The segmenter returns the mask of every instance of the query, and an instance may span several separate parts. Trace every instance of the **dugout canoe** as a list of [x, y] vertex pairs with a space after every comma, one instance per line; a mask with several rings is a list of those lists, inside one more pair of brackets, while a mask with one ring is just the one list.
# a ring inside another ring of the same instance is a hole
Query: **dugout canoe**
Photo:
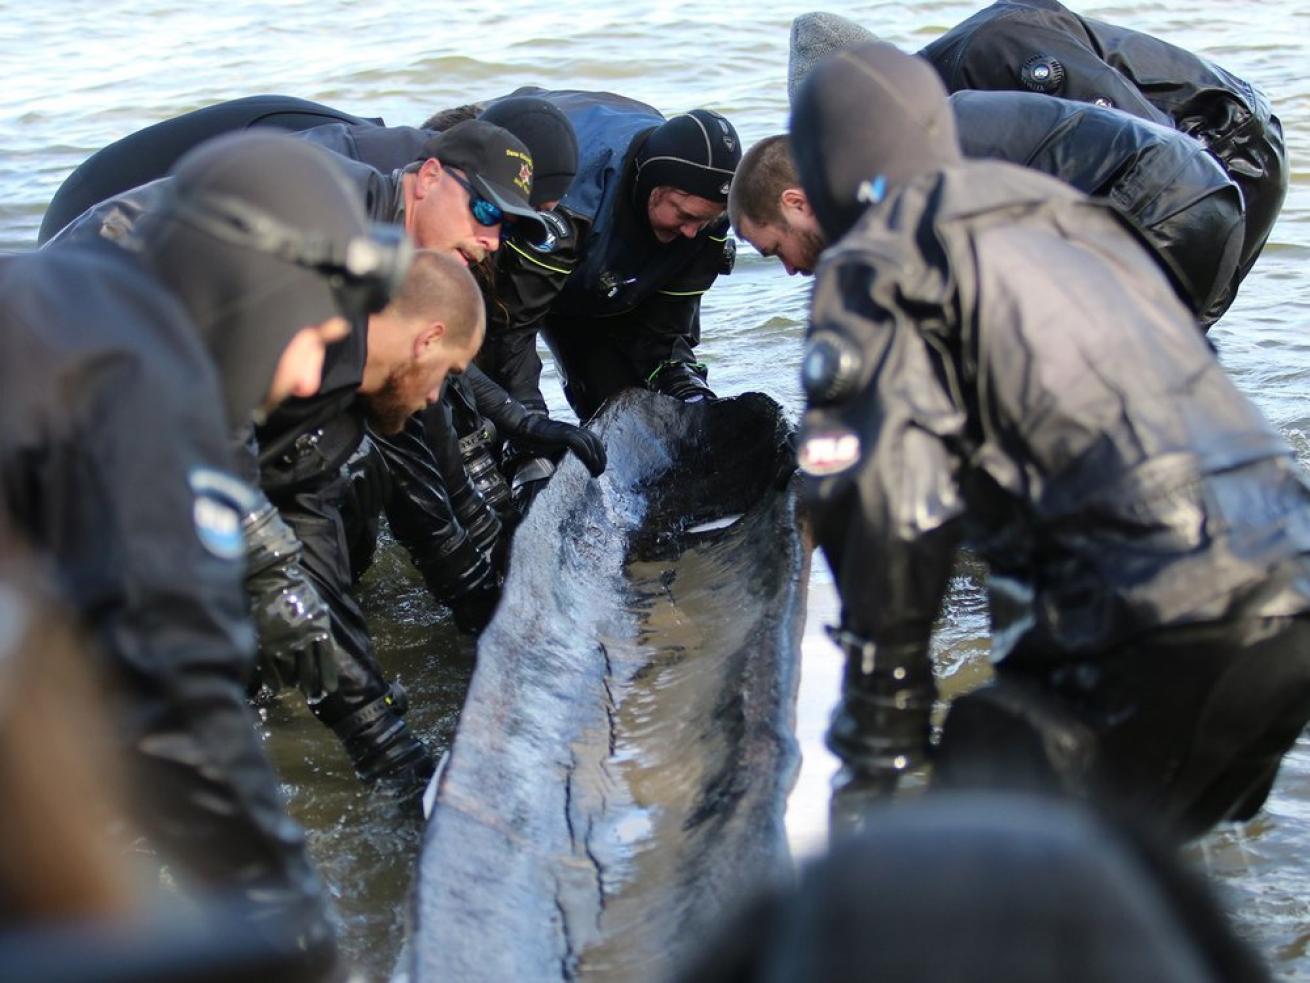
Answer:
[[758, 883], [790, 870], [783, 811], [799, 760], [793, 729], [809, 555], [792, 481], [779, 479], [790, 428], [777, 403], [759, 393], [690, 406], [658, 394], [631, 390], [610, 403], [593, 425], [605, 439], [610, 467], [597, 482], [570, 456], [516, 533], [508, 579], [499, 611], [479, 642], [478, 662], [450, 754], [441, 772], [417, 872], [407, 970], [410, 980], [643, 980], [661, 978], [714, 927], [718, 914]]

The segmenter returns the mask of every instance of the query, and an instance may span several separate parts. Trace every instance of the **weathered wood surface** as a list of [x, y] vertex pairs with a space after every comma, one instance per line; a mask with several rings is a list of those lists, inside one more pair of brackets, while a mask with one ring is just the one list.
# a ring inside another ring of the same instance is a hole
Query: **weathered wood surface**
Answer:
[[[751, 886], [788, 869], [783, 807], [799, 761], [792, 726], [809, 556], [799, 525], [794, 488], [776, 480], [788, 427], [776, 403], [757, 394], [693, 406], [635, 390], [612, 402], [595, 425], [606, 441], [610, 469], [596, 482], [570, 457], [518, 529], [502, 606], [479, 643], [478, 663], [428, 828], [417, 878], [409, 971], [411, 980], [657, 980], [709, 932], [722, 908]], [[738, 514], [742, 517], [719, 531], [689, 532], [694, 526]]]

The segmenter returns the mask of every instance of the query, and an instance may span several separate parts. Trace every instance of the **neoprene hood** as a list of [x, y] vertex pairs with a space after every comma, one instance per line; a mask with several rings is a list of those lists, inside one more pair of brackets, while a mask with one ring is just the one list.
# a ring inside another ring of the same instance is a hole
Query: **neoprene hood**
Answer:
[[841, 51], [820, 61], [801, 86], [793, 105], [790, 124], [792, 152], [804, 190], [829, 242], [835, 242], [853, 226], [870, 203], [878, 201], [894, 188], [917, 177], [961, 162], [954, 117], [943, 85], [933, 68], [925, 61], [880, 41]]
[[741, 146], [735, 129], [725, 117], [711, 110], [698, 109], [670, 118], [648, 135], [636, 154], [636, 181], [634, 202], [641, 204], [648, 200], [651, 191], [660, 186], [670, 186], [708, 200], [726, 204], [730, 183], [741, 158]]
[[[265, 400], [279, 359], [292, 337], [304, 327], [319, 324], [340, 312], [328, 277], [284, 258], [216, 238], [165, 210], [142, 221], [141, 236], [144, 260], [183, 302], [216, 364], [223, 387], [228, 418], [233, 428], [244, 425]], [[176, 195], [183, 200], [219, 194], [262, 212], [294, 231], [329, 243], [343, 253], [352, 241], [370, 235], [363, 208], [325, 150], [278, 132], [252, 130], [211, 139], [182, 157], [172, 171]], [[352, 330], [365, 331], [364, 324], [354, 324]]]
[[839, 15], [826, 12], [812, 12], [799, 15], [793, 19], [790, 39], [788, 73], [788, 91], [789, 103], [794, 103], [801, 84], [821, 59], [840, 50], [878, 40], [874, 34], [861, 26]]
[[578, 147], [575, 133], [566, 115], [546, 99], [530, 95], [506, 97], [491, 103], [478, 119], [502, 127], [523, 142], [531, 153], [535, 167], [530, 203], [534, 208], [561, 199], [575, 176], [578, 166]]

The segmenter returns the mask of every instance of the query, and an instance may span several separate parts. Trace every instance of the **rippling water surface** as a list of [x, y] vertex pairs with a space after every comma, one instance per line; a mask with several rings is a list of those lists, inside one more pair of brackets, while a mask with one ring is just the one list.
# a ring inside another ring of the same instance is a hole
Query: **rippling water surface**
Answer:
[[[790, 19], [813, 5], [668, 2], [603, 5], [531, 5], [493, 0], [466, 5], [330, 0], [204, 4], [164, 0], [49, 0], [43, 3], [0, 0], [0, 50], [6, 70], [0, 102], [0, 251], [30, 248], [47, 200], [67, 174], [91, 152], [141, 126], [224, 99], [272, 91], [303, 97], [397, 124], [417, 124], [437, 108], [504, 93], [521, 84], [613, 89], [673, 112], [704, 104], [728, 114], [748, 145], [786, 125], [785, 67]], [[1089, 3], [1081, 11], [1150, 32], [1202, 53], [1266, 88], [1287, 132], [1293, 183], [1279, 225], [1233, 309], [1213, 331], [1224, 364], [1305, 457], [1310, 454], [1306, 396], [1310, 354], [1310, 8], [1298, 0]], [[419, 829], [417, 821], [361, 791], [330, 737], [287, 699], [268, 712], [269, 746], [283, 772], [294, 813], [305, 823], [342, 915], [347, 947], [372, 978], [386, 976], [403, 931], [403, 901]], [[1289, 757], [1264, 814], [1242, 829], [1213, 836], [1194, 851], [1196, 861], [1220, 880], [1244, 928], [1286, 978], [1310, 978], [1310, 750], [1304, 741]], [[703, 355], [720, 394], [759, 388], [797, 411], [801, 404], [796, 368], [809, 289], [745, 247], [732, 276], [722, 279], [705, 301]], [[448, 744], [473, 660], [401, 560], [389, 552], [367, 580], [366, 597], [384, 664], [405, 679], [414, 696], [413, 720], [437, 747]], [[818, 740], [839, 679], [839, 663], [818, 628], [835, 617], [830, 578], [816, 562], [799, 726], [807, 762], [788, 814], [801, 852], [821, 844], [830, 761]], [[938, 641], [941, 668], [957, 686], [983, 673], [985, 610], [975, 575], [965, 569], [954, 585]], [[915, 49], [984, 4], [934, 1], [830, 6], [904, 48]], [[552, 406], [563, 403], [549, 382]]]

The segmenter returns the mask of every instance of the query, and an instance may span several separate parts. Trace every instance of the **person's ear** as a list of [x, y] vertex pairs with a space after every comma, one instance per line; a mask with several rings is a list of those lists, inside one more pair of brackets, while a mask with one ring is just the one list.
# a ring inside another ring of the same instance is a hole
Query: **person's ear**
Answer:
[[779, 197], [780, 206], [784, 212], [790, 211], [797, 212], [803, 215], [809, 215], [811, 211], [807, 196], [801, 188], [790, 187], [783, 190]]
[[421, 197], [439, 182], [443, 174], [442, 164], [435, 158], [427, 158], [420, 167], [418, 171], [418, 180], [416, 184], [416, 194]]
[[426, 323], [414, 338], [414, 355], [416, 359], [423, 360], [431, 357], [442, 346], [447, 334], [447, 329], [443, 321], [435, 320]]

